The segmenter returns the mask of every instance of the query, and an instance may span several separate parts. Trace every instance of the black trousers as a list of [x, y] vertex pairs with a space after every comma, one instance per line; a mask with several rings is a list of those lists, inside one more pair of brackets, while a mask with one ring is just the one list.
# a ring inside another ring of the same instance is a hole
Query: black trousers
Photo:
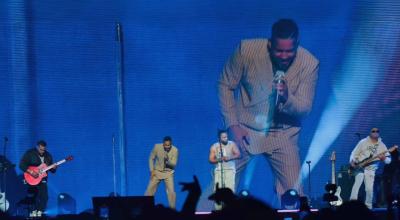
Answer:
[[47, 184], [46, 182], [42, 182], [35, 186], [29, 186], [28, 189], [28, 193], [31, 194], [33, 201], [33, 210], [44, 211], [46, 210], [48, 199], [48, 191]]

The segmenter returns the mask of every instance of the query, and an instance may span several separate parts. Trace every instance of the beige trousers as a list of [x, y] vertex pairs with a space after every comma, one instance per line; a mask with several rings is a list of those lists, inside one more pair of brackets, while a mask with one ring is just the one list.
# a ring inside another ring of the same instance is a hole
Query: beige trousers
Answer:
[[154, 196], [161, 181], [164, 181], [166, 187], [166, 191], [170, 208], [175, 209], [176, 205], [176, 194], [174, 188], [174, 173], [170, 172], [165, 172], [155, 171], [155, 175], [151, 177], [145, 193], [146, 196]]

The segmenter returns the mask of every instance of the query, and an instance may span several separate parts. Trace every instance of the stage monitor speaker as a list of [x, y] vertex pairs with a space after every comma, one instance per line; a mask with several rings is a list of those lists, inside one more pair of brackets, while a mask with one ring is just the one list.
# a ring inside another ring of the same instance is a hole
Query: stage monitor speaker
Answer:
[[112, 220], [116, 219], [130, 219], [135, 218], [141, 215], [145, 211], [154, 207], [154, 196], [128, 196], [126, 197], [93, 197], [92, 200], [94, 213], [97, 219], [108, 219]]
[[[349, 201], [353, 184], [354, 184], [354, 175], [349, 173], [347, 167], [343, 168], [337, 173], [337, 183], [341, 188], [341, 193], [340, 195], [344, 202], [345, 201]], [[362, 189], [361, 186], [359, 191], [360, 197], [360, 201], [364, 201], [361, 198], [364, 198], [365, 196], [363, 192], [364, 192], [364, 186]]]

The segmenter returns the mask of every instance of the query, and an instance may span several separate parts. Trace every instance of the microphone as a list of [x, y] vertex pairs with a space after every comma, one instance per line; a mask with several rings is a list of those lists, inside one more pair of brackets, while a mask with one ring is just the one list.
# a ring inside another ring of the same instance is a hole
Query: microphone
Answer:
[[166, 150], [164, 156], [164, 160], [166, 163], [169, 159], [168, 153]]
[[168, 167], [169, 159], [168, 153], [167, 149], [164, 148], [164, 164], [167, 168]]
[[[274, 83], [275, 81], [276, 85], [281, 84], [286, 84], [285, 79], [284, 81], [285, 72], [281, 70], [277, 70], [275, 74], [275, 76]], [[275, 105], [277, 106], [279, 103], [279, 95], [277, 90], [276, 93], [276, 98]]]
[[310, 161], [306, 161], [307, 164], [310, 164], [312, 162]]
[[219, 140], [219, 150], [218, 155], [219, 153], [218, 158], [220, 161], [218, 162], [223, 162], [222, 159], [224, 155], [223, 149], [222, 146], [221, 140]]
[[250, 145], [248, 138], [245, 136], [242, 137], [242, 138], [244, 142], [248, 145]]
[[122, 35], [121, 31], [122, 32], [121, 28], [121, 24], [120, 23], [116, 23], [115, 30], [116, 32], [115, 39], [117, 42], [121, 42], [122, 40]]
[[277, 70], [275, 74], [275, 77], [276, 83], [285, 83], [284, 76], [285, 76], [285, 72], [281, 70]]

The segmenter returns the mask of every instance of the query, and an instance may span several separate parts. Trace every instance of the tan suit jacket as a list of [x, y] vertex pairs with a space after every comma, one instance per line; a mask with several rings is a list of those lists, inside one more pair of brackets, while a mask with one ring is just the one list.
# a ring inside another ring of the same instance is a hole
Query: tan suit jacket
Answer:
[[[155, 173], [159, 179], [164, 179], [168, 176], [174, 173], [174, 170], [176, 166], [178, 158], [178, 150], [175, 146], [171, 146], [171, 150], [167, 153], [164, 149], [162, 142], [161, 144], [155, 144], [155, 145], [150, 155], [149, 160], [149, 167], [151, 172], [155, 170]], [[164, 158], [168, 156], [168, 162], [165, 162]]]
[[[267, 47], [268, 43], [268, 39], [253, 39], [242, 41], [230, 59], [226, 63], [218, 83], [220, 106], [226, 127], [234, 125], [239, 125], [248, 130], [252, 144], [246, 147], [249, 152], [255, 154], [271, 151], [276, 148], [282, 145], [288, 145], [297, 146], [298, 134], [300, 130], [300, 120], [311, 111], [318, 74], [319, 66], [319, 61], [309, 52], [305, 49], [299, 46], [297, 52], [296, 57], [286, 73], [285, 78], [289, 90], [288, 97], [286, 102], [279, 111], [282, 119], [280, 130], [271, 128], [271, 124], [275, 113], [275, 96], [273, 92], [273, 83], [274, 77], [273, 68], [268, 49]], [[235, 97], [235, 93], [238, 89], [237, 97]], [[268, 140], [264, 140], [266, 136]]]

